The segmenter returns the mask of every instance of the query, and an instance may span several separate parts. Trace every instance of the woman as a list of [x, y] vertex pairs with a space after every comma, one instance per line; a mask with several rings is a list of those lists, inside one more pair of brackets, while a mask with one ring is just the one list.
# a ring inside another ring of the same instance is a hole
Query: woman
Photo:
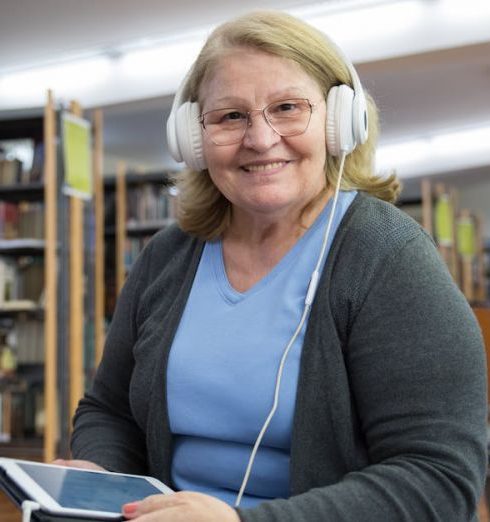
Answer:
[[[124, 516], [143, 521], [397, 521], [473, 521], [485, 474], [486, 389], [482, 340], [470, 309], [449, 276], [430, 239], [418, 225], [391, 205], [399, 190], [396, 178], [380, 179], [371, 172], [376, 136], [376, 110], [371, 99], [366, 100], [370, 127], [366, 129], [365, 99], [356, 75], [336, 48], [314, 29], [285, 14], [267, 12], [247, 15], [218, 28], [209, 38], [178, 95], [169, 124], [170, 150], [194, 169], [180, 176], [180, 224], [156, 235], [135, 264], [120, 297], [94, 384], [81, 402], [75, 418], [72, 448], [76, 464], [153, 475], [181, 492], [168, 496], [156, 496], [124, 506]], [[237, 494], [240, 507], [233, 508]]]

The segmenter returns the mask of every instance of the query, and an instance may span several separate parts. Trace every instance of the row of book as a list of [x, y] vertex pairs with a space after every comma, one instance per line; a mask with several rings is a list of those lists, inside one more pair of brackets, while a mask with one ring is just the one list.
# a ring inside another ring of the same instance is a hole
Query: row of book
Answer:
[[126, 238], [125, 244], [124, 255], [124, 264], [126, 272], [128, 272], [138, 256], [144, 247], [151, 237], [149, 234], [148, 236], [138, 237], [130, 237]]
[[40, 143], [36, 145], [31, 145], [32, 164], [28, 166], [23, 163], [20, 159], [16, 158], [5, 157], [1, 152], [0, 147], [0, 186], [27, 185], [43, 181], [44, 145]]
[[44, 283], [44, 268], [43, 259], [38, 256], [24, 256], [14, 257], [0, 256], [0, 309], [15, 308], [15, 304], [26, 302], [37, 304], [42, 303]]
[[15, 366], [26, 365], [36, 365], [43, 364], [44, 360], [44, 322], [35, 318], [30, 318], [26, 316], [21, 316], [15, 321], [12, 329], [8, 335], [10, 346], [8, 347], [12, 350], [15, 361]]
[[173, 194], [173, 189], [165, 185], [152, 184], [148, 183], [143, 185], [129, 188], [127, 192], [127, 219], [128, 223], [135, 222], [152, 222], [169, 218], [173, 218], [176, 216], [177, 204], [177, 199]]
[[43, 435], [45, 422], [44, 411], [44, 394], [41, 385], [30, 386], [25, 382], [19, 379], [16, 383], [4, 382], [0, 378], [0, 443], [7, 443], [14, 439], [28, 437], [38, 437]]
[[40, 202], [29, 202], [15, 203], [2, 201], [0, 204], [0, 238], [8, 239], [23, 238], [35, 238], [42, 239], [44, 236], [44, 205]]
[[1, 186], [18, 184], [22, 178], [23, 170], [23, 166], [21, 161], [17, 159], [0, 159], [0, 184]]

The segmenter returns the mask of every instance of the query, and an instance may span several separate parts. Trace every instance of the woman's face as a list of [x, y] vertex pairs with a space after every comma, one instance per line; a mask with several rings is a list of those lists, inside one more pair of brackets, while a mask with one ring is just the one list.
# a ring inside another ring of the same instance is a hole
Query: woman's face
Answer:
[[273, 102], [295, 98], [307, 98], [314, 106], [308, 128], [303, 134], [283, 138], [269, 126], [260, 112], [253, 112], [251, 118], [252, 124], [248, 127], [242, 142], [230, 145], [215, 145], [203, 131], [204, 155], [212, 181], [222, 193], [234, 206], [234, 212], [241, 211], [252, 216], [266, 215], [279, 217], [293, 211], [301, 211], [325, 186], [326, 138], [325, 134], [326, 108], [320, 87], [296, 62], [252, 49], [238, 48], [231, 51], [219, 60], [209, 77], [201, 85], [199, 97], [202, 112], [231, 107], [246, 111], [263, 108]]

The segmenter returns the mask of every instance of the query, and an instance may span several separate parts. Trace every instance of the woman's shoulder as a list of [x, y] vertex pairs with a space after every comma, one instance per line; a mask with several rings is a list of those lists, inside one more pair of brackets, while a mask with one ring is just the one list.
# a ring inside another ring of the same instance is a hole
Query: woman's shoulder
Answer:
[[329, 291], [329, 301], [341, 338], [345, 338], [348, 326], [360, 309], [368, 295], [378, 283], [392, 287], [387, 278], [391, 277], [396, 280], [403, 274], [412, 273], [413, 251], [417, 252], [417, 264], [420, 268], [420, 272], [424, 272], [428, 263], [439, 272], [443, 264], [438, 254], [433, 241], [420, 224], [394, 205], [359, 192], [346, 214], [336, 235], [327, 272], [325, 284]]
[[373, 281], [393, 263], [402, 265], [409, 258], [408, 253], [414, 247], [430, 258], [437, 258], [438, 254], [432, 239], [419, 223], [394, 205], [363, 193], [359, 192], [346, 213], [338, 230], [332, 246], [329, 271], [332, 287], [344, 293], [343, 288], [356, 289], [356, 293], [362, 294], [361, 287], [367, 290]]
[[371, 251], [375, 249], [380, 254], [387, 250], [401, 248], [414, 238], [421, 236], [429, 243], [433, 243], [431, 238], [419, 223], [406, 213], [393, 204], [367, 194], [363, 192], [359, 192], [346, 215], [339, 231], [345, 240], [354, 241]]

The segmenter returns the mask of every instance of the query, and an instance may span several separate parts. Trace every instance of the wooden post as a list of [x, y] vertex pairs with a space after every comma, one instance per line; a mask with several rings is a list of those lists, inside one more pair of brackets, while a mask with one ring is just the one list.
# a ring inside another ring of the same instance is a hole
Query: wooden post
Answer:
[[458, 259], [458, 253], [456, 231], [456, 218], [458, 214], [459, 202], [459, 196], [457, 191], [453, 186], [449, 190], [449, 195], [453, 214], [452, 225], [452, 236], [453, 240], [452, 244], [452, 248], [450, 251], [450, 263], [451, 271], [454, 279], [457, 283], [461, 281]]
[[50, 462], [56, 457], [58, 434], [58, 405], [57, 382], [57, 332], [56, 328], [57, 314], [57, 282], [58, 276], [57, 261], [57, 171], [56, 136], [56, 123], [55, 108], [52, 91], [48, 91], [47, 102], [44, 113], [44, 146], [45, 150], [44, 165], [45, 236], [45, 259], [44, 270], [45, 292], [45, 313], [44, 346], [45, 353], [44, 380], [45, 425], [44, 438], [44, 462]]
[[125, 280], [125, 254], [126, 232], [126, 216], [127, 212], [126, 208], [127, 204], [126, 197], [126, 166], [124, 162], [118, 162], [116, 180], [116, 295], [119, 295]]
[[[74, 415], [78, 403], [84, 392], [83, 351], [84, 343], [84, 319], [83, 264], [83, 202], [80, 198], [71, 196], [70, 201], [70, 253], [69, 257], [70, 275], [70, 285], [69, 352], [70, 382], [70, 395], [69, 399], [70, 409], [70, 418]], [[71, 102], [71, 112], [76, 116], [82, 116], [81, 106], [76, 102]]]
[[98, 365], [102, 356], [105, 335], [104, 328], [104, 319], [105, 307], [104, 298], [105, 282], [104, 267], [105, 259], [104, 236], [104, 197], [103, 174], [103, 112], [99, 109], [94, 112], [93, 122], [94, 128], [93, 180], [94, 192], [95, 220], [95, 297], [94, 310], [95, 352], [95, 365]]
[[428, 179], [424, 179], [421, 183], [422, 209], [422, 225], [429, 234], [434, 238], [433, 222], [432, 217], [433, 213], [433, 209], [431, 184]]
[[486, 302], [488, 297], [487, 294], [485, 259], [484, 243], [483, 224], [483, 217], [480, 212], [474, 217], [475, 221], [476, 243], [476, 293], [475, 297], [478, 302], [482, 303]]

